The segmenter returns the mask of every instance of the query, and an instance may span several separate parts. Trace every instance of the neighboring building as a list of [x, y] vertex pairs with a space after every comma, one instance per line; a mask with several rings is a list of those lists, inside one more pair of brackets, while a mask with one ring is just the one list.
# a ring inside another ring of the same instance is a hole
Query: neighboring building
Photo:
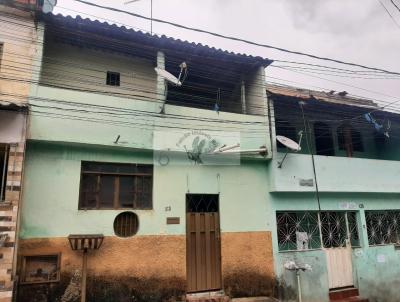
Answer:
[[[38, 82], [34, 82], [29, 100], [31, 109], [26, 158], [25, 184], [19, 250], [19, 301], [55, 301], [65, 294], [67, 285], [77, 279], [71, 277], [81, 268], [82, 252], [70, 249], [68, 235], [97, 235], [97, 245], [104, 234], [103, 243], [98, 250], [88, 250], [88, 281], [87, 296], [89, 301], [162, 301], [196, 293], [198, 298], [210, 292], [215, 296], [226, 294], [236, 296], [273, 295], [274, 279], [271, 232], [274, 227], [266, 218], [271, 215], [268, 200], [268, 177], [265, 165], [272, 158], [264, 70], [272, 61], [263, 58], [231, 53], [199, 44], [146, 34], [126, 28], [87, 19], [48, 15], [44, 15], [38, 28], [45, 24], [43, 48], [38, 51], [36, 59], [42, 62]], [[163, 76], [157, 74], [154, 68], [164, 69], [178, 76], [183, 61], [187, 64], [187, 72], [183, 69], [182, 86], [167, 84]], [[225, 145], [227, 150], [222, 154], [209, 154]]]
[[16, 239], [16, 233], [18, 229], [18, 224], [20, 201], [23, 187], [22, 180], [24, 161], [26, 129], [27, 103], [27, 98], [30, 92], [31, 82], [34, 78], [33, 57], [37, 48], [35, 43], [38, 33], [34, 21], [35, 12], [38, 7], [35, 1], [23, 1], [0, 1], [0, 127], [0, 301], [11, 301], [16, 274], [16, 247], [18, 243]]
[[[397, 289], [400, 284], [400, 272], [398, 264], [400, 260], [400, 205], [399, 201], [400, 183], [400, 140], [399, 136], [400, 118], [395, 112], [384, 112], [375, 102], [348, 97], [345, 92], [338, 93], [332, 92], [328, 93], [305, 90], [282, 86], [268, 86], [268, 97], [272, 105], [270, 109], [273, 114], [276, 133], [299, 141], [299, 131], [303, 132], [301, 143], [302, 150], [298, 153], [290, 152], [279, 169], [278, 165], [287, 149], [275, 143], [273, 160], [269, 164], [269, 202], [273, 215], [267, 218], [274, 227], [273, 236], [276, 278], [281, 281], [283, 300], [296, 299], [297, 287], [296, 273], [283, 268], [286, 262], [293, 261], [300, 265], [310, 264], [312, 271], [300, 272], [303, 301], [327, 301], [345, 295], [358, 295], [371, 301], [399, 301]], [[312, 160], [309, 149], [314, 155], [316, 177], [314, 177]], [[317, 201], [316, 184], [319, 190]], [[301, 106], [303, 102], [304, 118]]]

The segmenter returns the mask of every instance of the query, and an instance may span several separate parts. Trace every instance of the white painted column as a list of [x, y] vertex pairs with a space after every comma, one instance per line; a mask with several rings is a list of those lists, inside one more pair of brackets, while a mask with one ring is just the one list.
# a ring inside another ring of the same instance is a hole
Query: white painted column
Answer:
[[[157, 100], [162, 102], [161, 105], [165, 105], [164, 104], [166, 100], [167, 92], [167, 88], [164, 77], [157, 75], [157, 79], [156, 98]], [[157, 67], [161, 69], [165, 69], [165, 56], [163, 52], [159, 51], [157, 53]]]
[[246, 99], [245, 92], [246, 94], [245, 87], [245, 82], [243, 79], [241, 82], [241, 98], [242, 110], [242, 114], [246, 114], [247, 113], [246, 104]]

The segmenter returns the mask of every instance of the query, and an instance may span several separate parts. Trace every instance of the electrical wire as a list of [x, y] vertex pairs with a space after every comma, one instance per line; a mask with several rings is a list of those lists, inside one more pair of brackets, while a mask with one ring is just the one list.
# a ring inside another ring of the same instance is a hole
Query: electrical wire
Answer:
[[150, 18], [139, 14], [126, 11], [110, 7], [97, 4], [82, 0], [73, 0], [90, 6], [104, 9], [120, 13], [128, 14], [128, 15], [144, 19], [151, 21], [169, 25], [179, 28], [196, 32], [202, 33], [221, 38], [245, 43], [251, 45], [267, 48], [273, 49], [287, 53], [303, 56], [309, 57], [309, 58], [321, 60], [360, 68], [384, 72], [390, 74], [400, 75], [400, 72], [390, 71], [382, 68], [370, 67], [365, 65], [329, 58], [292, 50], [287, 49], [262, 43], [259, 43], [248, 40], [235, 37], [231, 36], [224, 35], [209, 31], [192, 27], [187, 26], [169, 21], [164, 20], [156, 18]]
[[396, 21], [392, 15], [386, 7], [381, 0], [377, 0], [380, 4], [391, 19], [396, 26], [400, 29], [400, 24]]

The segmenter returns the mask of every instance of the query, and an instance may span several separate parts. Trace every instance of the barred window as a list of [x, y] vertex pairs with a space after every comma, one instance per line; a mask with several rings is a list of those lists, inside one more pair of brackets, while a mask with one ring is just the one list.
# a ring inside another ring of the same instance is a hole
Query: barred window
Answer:
[[119, 164], [109, 163], [83, 162], [82, 165], [80, 191], [80, 196], [79, 209], [152, 209], [153, 165], [133, 164]]
[[318, 223], [318, 217], [317, 212], [277, 212], [277, 220], [278, 242], [279, 250], [304, 250], [316, 248], [320, 248], [321, 244]]
[[[350, 237], [351, 246], [355, 247], [360, 245], [356, 215], [356, 212], [345, 212], [341, 211], [337, 212], [331, 211], [319, 212], [313, 212], [300, 211], [296, 212], [277, 212], [277, 222], [278, 242], [279, 250], [283, 251], [292, 250], [304, 250], [321, 248], [321, 241], [325, 248], [341, 247], [346, 246], [346, 239]], [[319, 228], [319, 219], [321, 224], [321, 228]], [[347, 233], [348, 229], [349, 235]]]
[[390, 210], [386, 211], [366, 211], [366, 216], [367, 230], [369, 245], [400, 244], [400, 211]]

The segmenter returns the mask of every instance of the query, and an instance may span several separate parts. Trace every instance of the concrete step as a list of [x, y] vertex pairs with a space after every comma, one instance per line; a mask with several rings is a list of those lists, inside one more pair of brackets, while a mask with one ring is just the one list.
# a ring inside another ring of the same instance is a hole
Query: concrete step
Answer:
[[330, 301], [339, 301], [348, 298], [355, 297], [359, 296], [359, 293], [358, 289], [353, 287], [348, 287], [350, 288], [345, 288], [333, 290], [330, 291], [329, 294]]
[[229, 297], [225, 296], [222, 297], [220, 296], [216, 297], [204, 297], [190, 298], [186, 298], [186, 302], [230, 302], [230, 301]]
[[223, 291], [212, 291], [210, 292], [204, 292], [189, 294], [186, 295], [186, 301], [189, 302], [228, 302], [230, 301], [229, 297], [225, 295]]
[[339, 300], [334, 300], [332, 301], [339, 302], [369, 302], [369, 300], [364, 298], [359, 297], [361, 296], [357, 296], [355, 297], [351, 297]]
[[249, 297], [247, 298], [235, 298], [230, 301], [233, 302], [277, 302], [279, 301], [273, 298], [267, 297]]

